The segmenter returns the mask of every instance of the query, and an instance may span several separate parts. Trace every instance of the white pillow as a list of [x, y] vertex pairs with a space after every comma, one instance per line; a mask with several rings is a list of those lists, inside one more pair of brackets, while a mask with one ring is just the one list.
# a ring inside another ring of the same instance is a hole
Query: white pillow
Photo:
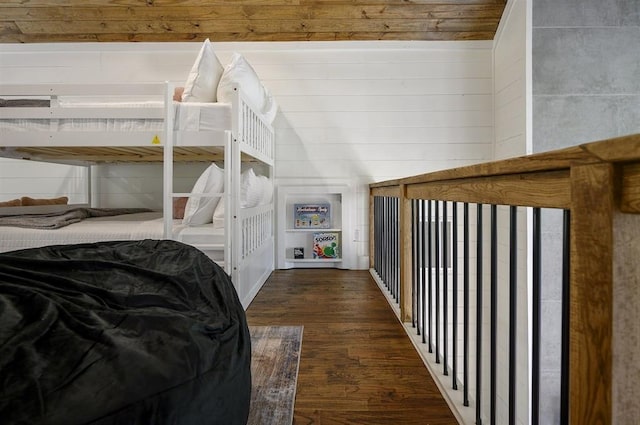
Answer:
[[233, 98], [234, 87], [239, 87], [257, 110], [263, 112], [266, 100], [266, 95], [265, 90], [255, 71], [242, 55], [234, 52], [231, 62], [226, 66], [218, 84], [217, 93], [217, 98], [218, 102], [227, 103], [231, 103]]
[[278, 106], [275, 100], [269, 91], [265, 88], [266, 99], [265, 104], [263, 109], [263, 113], [267, 121], [272, 124], [277, 114]]
[[225, 222], [224, 224], [225, 210], [225, 199], [223, 196], [218, 203], [214, 211], [213, 218], [213, 228], [224, 228]]
[[215, 53], [209, 39], [206, 39], [203, 44], [186, 81], [182, 98], [182, 102], [216, 102], [217, 94], [217, 87], [224, 70]]
[[[199, 197], [189, 197], [185, 208], [183, 222], [184, 225], [197, 225], [211, 223], [214, 211], [221, 197], [207, 197], [201, 196]], [[224, 171], [212, 163], [199, 177], [194, 186], [191, 193], [221, 193], [224, 188]]]
[[262, 195], [259, 204], [263, 205], [271, 203], [273, 196], [273, 187], [272, 183], [268, 177], [262, 175], [258, 176], [261, 181], [261, 186]]
[[[242, 174], [241, 192], [242, 206], [248, 207], [266, 204], [272, 202], [274, 190], [273, 186], [269, 178], [265, 176], [256, 176], [254, 171], [251, 169]], [[222, 196], [215, 209], [213, 216], [213, 228], [224, 228], [225, 200]]]
[[253, 169], [250, 168], [241, 174], [241, 191], [240, 195], [241, 207], [248, 208], [258, 206], [262, 198], [262, 182], [256, 175]]

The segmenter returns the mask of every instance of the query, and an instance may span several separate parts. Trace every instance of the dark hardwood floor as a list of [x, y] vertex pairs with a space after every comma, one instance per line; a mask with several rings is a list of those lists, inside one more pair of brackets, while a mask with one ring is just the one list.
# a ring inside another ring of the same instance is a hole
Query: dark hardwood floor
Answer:
[[419, 425], [453, 424], [457, 422], [377, 285], [367, 271], [348, 271], [333, 269], [276, 270], [246, 311], [249, 325], [303, 325], [304, 329], [293, 424], [335, 425], [340, 424], [367, 424]]

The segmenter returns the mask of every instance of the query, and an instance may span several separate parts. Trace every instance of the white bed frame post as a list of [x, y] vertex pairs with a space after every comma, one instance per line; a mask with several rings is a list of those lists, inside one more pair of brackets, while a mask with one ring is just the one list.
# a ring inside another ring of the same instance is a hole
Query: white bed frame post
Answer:
[[241, 132], [242, 126], [242, 107], [237, 86], [234, 90], [234, 94], [232, 102], [232, 107], [234, 111], [232, 115], [231, 156], [231, 169], [234, 174], [235, 179], [232, 179], [233, 187], [232, 191], [233, 197], [231, 201], [232, 213], [232, 221], [231, 225], [233, 237], [230, 248], [232, 260], [229, 270], [236, 289], [242, 301], [241, 280], [239, 269], [239, 264], [242, 257], [242, 224], [240, 214], [241, 205], [240, 205], [241, 175], [241, 157], [240, 144], [242, 136]]
[[87, 205], [91, 207], [96, 207], [94, 200], [94, 196], [96, 192], [95, 188], [97, 187], [97, 183], [94, 176], [93, 169], [94, 165], [88, 163], [85, 168], [86, 177], [84, 181], [86, 182], [86, 198], [85, 200]]
[[163, 237], [166, 239], [173, 239], [173, 167], [174, 124], [173, 93], [174, 89], [172, 84], [169, 81], [165, 82], [164, 104], [164, 109], [165, 117], [164, 122], [163, 159], [163, 214], [164, 228]]
[[224, 188], [223, 192], [224, 206], [224, 226], [225, 230], [224, 235], [225, 246], [223, 251], [224, 253], [224, 270], [231, 276], [233, 272], [234, 263], [233, 240], [234, 235], [232, 230], [236, 221], [235, 214], [236, 208], [232, 194], [237, 194], [236, 187], [231, 185], [239, 178], [239, 173], [235, 176], [231, 173], [235, 171], [232, 156], [233, 136], [232, 132], [227, 130], [225, 134], [224, 159]]

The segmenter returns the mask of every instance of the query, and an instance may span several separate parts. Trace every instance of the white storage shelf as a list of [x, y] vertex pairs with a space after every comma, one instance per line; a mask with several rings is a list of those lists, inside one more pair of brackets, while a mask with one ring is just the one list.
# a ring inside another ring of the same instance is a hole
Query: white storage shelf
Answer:
[[[278, 186], [278, 220], [279, 224], [278, 253], [278, 268], [285, 269], [300, 267], [325, 267], [350, 268], [350, 259], [352, 252], [348, 235], [350, 221], [347, 214], [348, 210], [345, 206], [345, 201], [349, 203], [348, 186], [327, 187], [323, 186]], [[295, 204], [330, 204], [330, 228], [315, 227], [311, 228], [295, 228]], [[314, 234], [326, 232], [339, 233], [339, 249], [337, 258], [314, 258], [313, 252], [314, 242]], [[294, 248], [304, 248], [304, 258], [294, 258]]]
[[[340, 233], [341, 248], [342, 246], [342, 228], [327, 228], [325, 229], [286, 229], [287, 235], [285, 239], [290, 246], [286, 247], [285, 260], [287, 262], [311, 263], [316, 262], [323, 263], [330, 262], [334, 263], [338, 262], [342, 262], [342, 255], [340, 251], [338, 258], [322, 259], [324, 258], [313, 258], [313, 236], [315, 233], [328, 232]], [[294, 258], [294, 248], [299, 247], [304, 248], [304, 258]]]

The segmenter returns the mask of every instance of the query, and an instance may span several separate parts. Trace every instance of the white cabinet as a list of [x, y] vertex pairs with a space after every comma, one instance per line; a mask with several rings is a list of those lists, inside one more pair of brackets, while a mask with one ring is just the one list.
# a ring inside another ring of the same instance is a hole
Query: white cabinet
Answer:
[[[349, 269], [354, 266], [353, 258], [355, 254], [353, 243], [352, 226], [353, 198], [350, 186], [346, 185], [277, 185], [277, 220], [278, 224], [277, 247], [277, 265], [279, 269], [323, 267]], [[295, 208], [296, 204], [317, 205], [328, 205], [330, 218], [323, 226], [314, 224], [310, 227], [302, 228], [296, 226], [296, 217]], [[332, 253], [338, 254], [333, 258], [322, 258], [318, 255], [314, 255], [315, 241], [321, 240], [323, 232], [327, 236], [337, 235], [338, 239], [337, 246], [329, 245], [328, 249]], [[300, 257], [299, 248], [304, 252]]]

